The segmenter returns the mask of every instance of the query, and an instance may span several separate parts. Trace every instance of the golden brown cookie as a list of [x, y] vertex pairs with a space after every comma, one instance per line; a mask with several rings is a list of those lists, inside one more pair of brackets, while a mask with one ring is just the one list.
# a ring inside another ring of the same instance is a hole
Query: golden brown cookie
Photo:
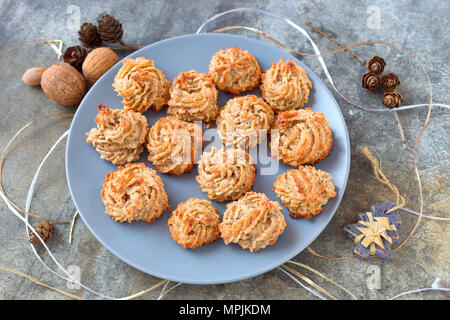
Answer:
[[225, 51], [221, 49], [214, 54], [209, 65], [209, 74], [213, 77], [213, 81], [219, 89], [232, 94], [238, 94], [245, 91], [251, 90], [259, 85], [261, 76], [261, 73], [259, 65], [255, 57], [246, 50], [243, 50], [238, 47], [227, 47]]
[[161, 216], [164, 210], [169, 210], [168, 203], [169, 199], [164, 189], [164, 185], [162, 180], [153, 169], [146, 167], [144, 163], [131, 163], [120, 167], [117, 170], [106, 175], [101, 193], [102, 199], [106, 209], [105, 212], [113, 218], [113, 220], [121, 222], [129, 222], [141, 220], [151, 223], [157, 218]]
[[217, 209], [213, 207], [209, 201], [195, 198], [189, 198], [188, 200], [179, 204], [175, 210], [173, 210], [168, 222], [169, 230], [170, 228], [171, 238], [184, 248], [189, 248], [193, 249], [212, 242], [216, 240], [220, 235], [219, 227], [220, 219]]
[[256, 173], [256, 167], [252, 158], [245, 150], [239, 148], [223, 149], [219, 150], [214, 147], [208, 152], [204, 151], [198, 166], [198, 174], [196, 179], [199, 184], [202, 191], [207, 193], [208, 198], [212, 200], [221, 202], [229, 200], [236, 200], [252, 189]]
[[289, 210], [292, 217], [297, 218], [303, 217], [309, 219], [313, 216], [318, 214], [322, 211], [322, 207], [327, 203], [329, 199], [336, 196], [335, 188], [332, 179], [332, 175], [322, 170], [318, 170], [311, 166], [299, 166], [299, 169], [292, 169], [278, 176], [274, 184], [275, 189], [273, 190]]
[[307, 103], [310, 90], [312, 88], [312, 84], [305, 70], [297, 65], [296, 62], [289, 60], [285, 62], [282, 57], [278, 63], [273, 62], [272, 67], [262, 73], [261, 84], [260, 88], [262, 97], [273, 109], [276, 113], [280, 112], [293, 110], [301, 108]]
[[239, 147], [254, 147], [265, 139], [274, 119], [274, 114], [271, 108], [263, 100], [254, 95], [247, 95], [233, 98], [229, 100], [221, 110], [216, 122], [219, 135], [224, 144]]
[[303, 164], [313, 164], [321, 161], [330, 153], [333, 146], [333, 141], [332, 132], [329, 127], [324, 114], [317, 112], [312, 112], [309, 108], [292, 111], [288, 111], [279, 113], [271, 132], [271, 148], [272, 156], [281, 160], [288, 165], [297, 166]]
[[239, 199], [228, 204], [222, 222], [219, 227], [220, 232], [225, 244], [233, 243], [237, 243], [244, 249], [249, 249], [251, 253], [267, 247], [266, 246], [275, 244], [279, 236], [284, 230], [286, 223], [283, 215], [281, 211], [281, 206], [277, 201], [272, 201], [263, 193], [249, 192]]
[[123, 61], [123, 65], [116, 75], [114, 81], [113, 86], [118, 95], [123, 98], [122, 102], [125, 110], [131, 110], [142, 113], [149, 109], [159, 110], [167, 103], [169, 96], [170, 83], [167, 79], [163, 72], [156, 68], [153, 61], [143, 57], [139, 57], [135, 59], [127, 58]]
[[182, 120], [191, 122], [196, 121], [202, 121], [209, 123], [216, 118], [218, 113], [217, 98], [218, 92], [214, 84], [210, 75], [196, 72], [194, 69], [188, 72], [181, 72], [174, 80], [170, 92], [170, 98], [168, 102], [169, 107], [167, 113], [175, 116]]
[[139, 113], [130, 110], [126, 111], [118, 109], [114, 110], [100, 104], [98, 107], [98, 114], [95, 120], [97, 124], [97, 128], [92, 128], [87, 134], [87, 143], [91, 143], [101, 155], [101, 158], [116, 164], [122, 164], [135, 161], [139, 159], [139, 155], [142, 153], [147, 134], [149, 130], [146, 117]]
[[196, 124], [186, 122], [172, 116], [168, 116], [157, 121], [150, 130], [146, 147], [148, 151], [148, 159], [160, 173], [177, 174], [182, 174], [191, 170], [201, 152], [203, 139], [202, 128]]

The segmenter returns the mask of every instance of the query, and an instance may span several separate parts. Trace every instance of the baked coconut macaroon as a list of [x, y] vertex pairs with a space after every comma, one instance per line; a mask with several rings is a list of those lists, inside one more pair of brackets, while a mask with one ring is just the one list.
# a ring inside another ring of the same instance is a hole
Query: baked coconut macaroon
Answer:
[[224, 143], [229, 146], [250, 148], [248, 147], [254, 147], [265, 139], [274, 119], [274, 114], [271, 108], [264, 100], [254, 95], [247, 95], [233, 98], [229, 100], [221, 110], [216, 122], [219, 136]]
[[280, 175], [274, 183], [274, 191], [281, 200], [284, 205], [288, 208], [292, 217], [297, 218], [304, 218], [309, 219], [322, 211], [322, 207], [327, 203], [329, 199], [336, 196], [335, 187], [332, 181], [332, 175], [324, 171], [316, 169], [311, 166], [299, 166], [299, 169], [292, 169]]
[[260, 88], [262, 97], [273, 109], [276, 113], [286, 111], [295, 110], [301, 108], [307, 103], [310, 90], [312, 88], [312, 84], [305, 70], [297, 65], [296, 62], [289, 60], [285, 61], [281, 58], [278, 63], [273, 62], [272, 67], [262, 73], [261, 84]]
[[123, 65], [114, 78], [113, 86], [118, 95], [123, 98], [122, 102], [125, 110], [131, 110], [142, 113], [151, 108], [152, 109], [158, 111], [166, 104], [169, 98], [170, 82], [166, 77], [163, 72], [156, 68], [153, 61], [144, 57], [127, 58], [123, 61]]
[[220, 202], [231, 200], [236, 200], [252, 189], [254, 183], [256, 172], [256, 167], [252, 158], [245, 150], [238, 148], [223, 149], [219, 150], [213, 146], [209, 152], [204, 151], [198, 166], [198, 174], [196, 178], [203, 192], [207, 193], [209, 199]]
[[210, 75], [202, 73], [198, 73], [194, 70], [186, 72], [181, 72], [173, 81], [170, 91], [170, 98], [168, 102], [169, 107], [167, 111], [168, 114], [175, 116], [182, 120], [191, 122], [196, 121], [205, 121], [208, 125], [211, 121], [216, 119], [218, 112], [217, 100], [218, 92], [214, 84]]
[[106, 209], [105, 212], [113, 218], [113, 220], [121, 222], [129, 222], [141, 220], [151, 223], [162, 215], [164, 210], [169, 210], [168, 202], [169, 198], [165, 192], [162, 179], [157, 175], [156, 171], [148, 167], [143, 163], [132, 163], [119, 167], [117, 170], [106, 175], [101, 193], [102, 199]]
[[246, 50], [243, 50], [238, 47], [227, 47], [225, 50], [221, 49], [214, 54], [209, 65], [209, 73], [212, 77], [214, 82], [219, 89], [228, 93], [234, 94], [238, 94], [245, 91], [252, 90], [260, 84], [261, 72], [259, 65], [255, 57]]
[[123, 164], [138, 160], [143, 148], [149, 130], [146, 117], [141, 114], [131, 110], [127, 111], [119, 109], [114, 110], [100, 104], [98, 107], [98, 114], [95, 120], [97, 124], [97, 128], [92, 128], [87, 134], [87, 143], [91, 143], [101, 155], [101, 158], [116, 164]]
[[278, 202], [272, 201], [263, 193], [249, 192], [239, 199], [228, 204], [219, 228], [222, 237], [226, 245], [232, 242], [240, 245], [244, 249], [248, 249], [251, 253], [264, 248], [269, 245], [275, 244], [278, 238], [285, 228], [286, 224], [284, 217], [281, 211], [282, 207]]
[[191, 170], [201, 153], [203, 140], [203, 136], [202, 129], [199, 125], [183, 121], [173, 116], [168, 116], [157, 121], [151, 128], [149, 132], [146, 147], [148, 151], [148, 159], [159, 172], [163, 173], [180, 175]]
[[171, 233], [171, 238], [184, 248], [189, 248], [193, 249], [212, 242], [219, 238], [220, 234], [219, 228], [220, 220], [217, 209], [213, 207], [209, 201], [196, 198], [189, 198], [188, 200], [179, 204], [176, 209], [172, 211], [171, 215], [168, 221], [168, 225]]
[[288, 111], [279, 113], [271, 132], [271, 152], [273, 157], [279, 159], [286, 164], [291, 165], [296, 167], [302, 164], [312, 164], [317, 163], [324, 159], [330, 153], [333, 146], [333, 141], [332, 132], [323, 113], [313, 112], [308, 108], [292, 111]]

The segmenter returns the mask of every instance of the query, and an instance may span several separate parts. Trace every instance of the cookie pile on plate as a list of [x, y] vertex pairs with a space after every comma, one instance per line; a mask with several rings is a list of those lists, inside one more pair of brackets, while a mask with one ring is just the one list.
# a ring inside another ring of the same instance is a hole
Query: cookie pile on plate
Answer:
[[[179, 175], [189, 172], [198, 161], [197, 181], [201, 189], [211, 201], [195, 198], [179, 203], [171, 213], [168, 223], [171, 236], [181, 247], [194, 249], [222, 238], [225, 244], [234, 243], [253, 252], [275, 244], [287, 225], [279, 202], [270, 200], [265, 194], [252, 191], [256, 175], [255, 162], [248, 151], [270, 137], [271, 156], [294, 168], [276, 177], [273, 191], [290, 212], [292, 218], [309, 218], [320, 213], [330, 198], [336, 196], [331, 174], [310, 166], [326, 158], [333, 148], [333, 136], [324, 114], [305, 108], [312, 85], [305, 70], [291, 60], [274, 62], [269, 70], [262, 71], [256, 58], [246, 50], [228, 47], [218, 51], [211, 57], [208, 74], [190, 70], [180, 72], [171, 84], [163, 72], [157, 68], [152, 60], [142, 57], [125, 59], [114, 80], [113, 86], [118, 96], [122, 97], [123, 109], [112, 109], [99, 104], [96, 126], [87, 133], [87, 142], [96, 148], [101, 158], [114, 164], [124, 165], [106, 176], [101, 194], [106, 213], [118, 222], [130, 222], [138, 220], [153, 222], [169, 209], [169, 196], [165, 191], [163, 181], [156, 171], [142, 163], [135, 163], [145, 148], [148, 152], [148, 160], [160, 174]], [[214, 148], [202, 152], [203, 132], [199, 120], [208, 126], [215, 122], [223, 145], [221, 149]], [[260, 86], [261, 98], [251, 94], [232, 97], [222, 108], [217, 105], [218, 90], [237, 95]], [[159, 120], [150, 129], [143, 113], [150, 109], [161, 110], [164, 105], [168, 105], [166, 117]], [[228, 201], [222, 220], [212, 202]]]

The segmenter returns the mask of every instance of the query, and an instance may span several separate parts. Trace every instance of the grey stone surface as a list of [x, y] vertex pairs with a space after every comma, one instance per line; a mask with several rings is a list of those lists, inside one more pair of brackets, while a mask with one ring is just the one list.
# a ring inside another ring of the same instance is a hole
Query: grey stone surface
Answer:
[[[69, 5], [79, 5], [82, 22], [95, 20], [101, 13], [111, 13], [121, 20], [125, 28], [124, 39], [127, 43], [144, 45], [163, 39], [195, 32], [202, 22], [216, 13], [233, 8], [248, 6], [266, 9], [290, 18], [308, 31], [323, 51], [336, 49], [334, 44], [312, 32], [303, 22], [309, 21], [344, 44], [375, 40], [394, 42], [412, 51], [423, 62], [431, 77], [434, 101], [444, 103], [450, 102], [449, 85], [450, 40], [448, 33], [450, 1], [336, 1], [314, 0], [266, 1], [214, 0], [192, 1], [19, 1], [0, 1], [0, 86], [2, 90], [0, 126], [0, 145], [2, 149], [15, 132], [26, 123], [40, 116], [61, 112], [74, 113], [74, 108], [61, 106], [49, 100], [40, 89], [26, 86], [21, 80], [22, 73], [30, 67], [47, 66], [56, 62], [56, 55], [47, 45], [28, 45], [30, 41], [48, 39], [63, 39], [66, 46], [78, 44], [76, 31], [67, 23]], [[382, 164], [390, 179], [408, 199], [408, 207], [418, 210], [419, 206], [418, 187], [413, 170], [411, 149], [427, 114], [425, 108], [399, 112], [404, 127], [409, 151], [402, 150], [399, 131], [391, 113], [369, 113], [354, 108], [337, 96], [351, 135], [352, 161], [348, 186], [339, 210], [328, 226], [312, 245], [316, 251], [328, 256], [351, 256], [353, 245], [340, 231], [341, 226], [354, 221], [356, 213], [366, 211], [371, 204], [394, 200], [389, 190], [375, 180], [371, 167], [359, 150], [369, 144], [383, 159]], [[396, 252], [394, 260], [390, 262], [372, 259], [365, 263], [355, 259], [343, 261], [325, 261], [305, 251], [293, 259], [315, 268], [347, 288], [361, 299], [385, 299], [403, 291], [433, 285], [449, 287], [448, 223], [423, 219], [415, 234], [405, 246]], [[99, 292], [116, 297], [126, 296], [147, 288], [160, 280], [130, 267], [111, 254], [96, 240], [79, 219], [75, 227], [73, 244], [68, 244], [69, 226], [58, 224], [56, 234], [48, 244], [65, 266], [74, 265], [81, 268], [81, 281]], [[429, 125], [416, 151], [423, 184], [425, 214], [449, 217], [449, 112], [442, 108], [433, 108]], [[3, 182], [7, 194], [20, 206], [24, 207], [27, 190], [38, 164], [53, 143], [70, 125], [69, 120], [45, 120], [26, 130], [11, 147], [4, 165]], [[167, 295], [167, 299], [317, 299], [277, 269], [252, 279], [223, 285], [181, 285]], [[66, 283], [43, 268], [30, 249], [23, 224], [0, 202], [0, 264], [29, 274], [51, 285], [91, 299], [98, 298], [87, 291], [67, 288]], [[31, 212], [58, 219], [70, 220], [75, 210], [66, 185], [64, 158], [65, 145], [61, 144], [49, 159], [40, 176]], [[428, 97], [425, 77], [412, 59], [393, 48], [379, 45], [354, 49], [356, 53], [367, 60], [378, 54], [387, 60], [387, 70], [397, 73], [401, 79], [400, 89], [404, 96], [404, 104], [425, 103]], [[370, 106], [380, 106], [381, 92], [369, 93], [360, 88], [360, 80], [365, 68], [345, 52], [324, 57], [336, 84], [348, 98]], [[291, 28], [272, 18], [249, 13], [229, 15], [210, 25], [209, 30], [229, 25], [245, 25], [259, 28], [296, 50], [312, 52], [307, 40]], [[0, 299], [68, 299], [66, 297], [12, 274], [0, 270]], [[369, 276], [366, 272], [372, 264], [381, 269], [381, 289], [369, 290], [366, 282]], [[308, 271], [298, 270], [340, 298], [349, 298], [346, 294]], [[376, 5], [380, 11], [380, 29], [368, 28], [369, 5]], [[404, 224], [399, 235], [405, 238], [417, 220], [416, 216], [401, 212]], [[446, 295], [435, 291], [406, 296], [405, 299], [449, 299]], [[304, 56], [303, 61], [325, 80], [316, 58]], [[149, 293], [139, 299], [155, 299], [158, 291]], [[53, 267], [44, 251], [39, 249], [44, 258]], [[239, 31], [243, 35], [260, 38], [250, 33]]]

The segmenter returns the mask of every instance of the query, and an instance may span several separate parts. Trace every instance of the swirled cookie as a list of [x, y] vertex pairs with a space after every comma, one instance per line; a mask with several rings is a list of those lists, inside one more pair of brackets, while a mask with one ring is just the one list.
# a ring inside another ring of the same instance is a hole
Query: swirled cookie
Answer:
[[201, 127], [196, 124], [186, 122], [172, 116], [168, 116], [157, 121], [150, 130], [146, 147], [148, 151], [148, 159], [155, 167], [159, 172], [178, 175], [190, 171], [201, 152], [203, 137]]
[[138, 220], [142, 220], [150, 223], [161, 216], [164, 210], [169, 210], [168, 203], [169, 199], [164, 189], [163, 181], [153, 169], [146, 167], [144, 163], [132, 163], [119, 167], [117, 170], [106, 175], [101, 193], [102, 199], [106, 209], [106, 213], [112, 217], [114, 221], [125, 222], [130, 222]]
[[168, 102], [169, 107], [167, 111], [168, 114], [176, 116], [182, 120], [192, 122], [197, 120], [209, 123], [216, 118], [218, 113], [217, 98], [218, 92], [214, 84], [210, 75], [196, 72], [194, 69], [188, 72], [181, 72], [174, 80], [170, 92], [170, 98]]
[[225, 149], [219, 150], [214, 147], [208, 152], [204, 151], [198, 166], [198, 174], [196, 178], [203, 192], [206, 192], [208, 197], [212, 200], [221, 202], [229, 200], [236, 200], [252, 189], [256, 173], [256, 167], [252, 158], [245, 150], [238, 148]]
[[247, 95], [233, 98], [229, 100], [221, 110], [216, 122], [219, 135], [224, 144], [228, 145], [232, 145], [236, 147], [253, 147], [260, 143], [264, 139], [272, 124], [274, 119], [274, 114], [270, 106], [261, 99], [254, 95]]
[[335, 188], [332, 179], [332, 175], [322, 170], [318, 170], [311, 166], [299, 166], [299, 169], [292, 169], [280, 175], [274, 183], [274, 191], [284, 204], [289, 210], [292, 217], [297, 218], [303, 217], [309, 219], [313, 216], [318, 214], [322, 211], [322, 207], [327, 203], [329, 199], [336, 196]]
[[98, 107], [98, 114], [95, 120], [97, 124], [97, 128], [92, 128], [87, 134], [87, 143], [91, 143], [101, 155], [101, 158], [116, 164], [122, 164], [138, 160], [140, 154], [142, 153], [147, 134], [149, 130], [147, 120], [142, 114], [130, 110], [126, 111], [118, 109], [114, 110], [100, 104]]
[[208, 243], [215, 241], [220, 235], [219, 227], [220, 219], [217, 209], [213, 207], [209, 201], [195, 198], [189, 198], [188, 200], [179, 204], [176, 209], [172, 211], [171, 215], [168, 221], [168, 225], [171, 233], [171, 238], [184, 248], [189, 248], [194, 249]]
[[289, 60], [284, 62], [282, 57], [278, 63], [273, 62], [272, 67], [262, 73], [261, 84], [260, 88], [262, 98], [272, 107], [275, 112], [289, 111], [301, 108], [307, 103], [310, 89], [312, 88], [312, 84], [305, 70], [297, 65], [296, 62]]
[[156, 68], [153, 61], [143, 57], [139, 57], [135, 59], [129, 58], [124, 59], [122, 67], [115, 76], [113, 86], [118, 95], [122, 97], [125, 110], [131, 110], [142, 113], [149, 109], [159, 110], [167, 103], [169, 96], [170, 83], [167, 79], [163, 72]]
[[225, 51], [221, 49], [214, 54], [209, 65], [209, 73], [212, 77], [214, 82], [219, 89], [232, 94], [238, 94], [252, 89], [259, 85], [261, 76], [261, 71], [258, 63], [255, 57], [246, 50], [243, 50], [238, 47], [227, 47]]
[[288, 165], [297, 166], [301, 164], [313, 164], [322, 160], [330, 153], [333, 146], [333, 141], [332, 132], [329, 127], [324, 114], [317, 112], [312, 112], [309, 108], [292, 111], [288, 111], [279, 113], [271, 132], [271, 148], [272, 156], [281, 160]]
[[248, 193], [236, 201], [229, 203], [223, 217], [223, 220], [219, 227], [220, 232], [225, 244], [234, 243], [239, 244], [242, 248], [251, 250], [249, 252], [254, 252], [264, 248], [269, 245], [275, 244], [279, 236], [284, 230], [286, 223], [283, 215], [281, 211], [281, 206], [277, 201], [272, 201], [263, 193], [248, 192]]

